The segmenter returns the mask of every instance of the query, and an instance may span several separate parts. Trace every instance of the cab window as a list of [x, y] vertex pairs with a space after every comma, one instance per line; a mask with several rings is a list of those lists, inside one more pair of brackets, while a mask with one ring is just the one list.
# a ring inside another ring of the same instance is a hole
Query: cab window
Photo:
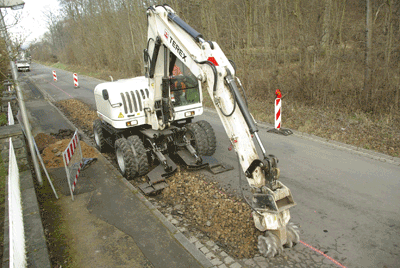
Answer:
[[176, 60], [170, 79], [170, 95], [172, 103], [176, 107], [199, 103], [200, 101], [199, 84], [196, 78], [191, 72], [183, 63], [178, 60]]

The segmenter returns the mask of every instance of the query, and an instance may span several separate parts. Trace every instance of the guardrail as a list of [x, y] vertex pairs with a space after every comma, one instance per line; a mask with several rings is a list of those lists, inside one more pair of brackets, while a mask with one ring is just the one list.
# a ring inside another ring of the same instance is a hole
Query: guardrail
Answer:
[[[11, 136], [9, 139], [9, 157], [8, 180], [8, 205], [9, 227], [9, 267], [26, 267], [25, 235], [24, 230], [22, 206], [21, 199], [20, 181], [19, 170]], [[13, 126], [14, 120], [10, 103], [8, 103], [8, 124]]]

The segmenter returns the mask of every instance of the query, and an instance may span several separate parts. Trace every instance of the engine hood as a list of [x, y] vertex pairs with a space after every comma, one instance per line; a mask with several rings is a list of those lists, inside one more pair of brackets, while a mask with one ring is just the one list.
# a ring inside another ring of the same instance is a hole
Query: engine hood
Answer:
[[143, 76], [132, 78], [127, 79], [123, 79], [111, 82], [107, 82], [103, 83], [97, 85], [94, 90], [94, 94], [102, 96], [102, 92], [104, 89], [108, 91], [109, 99], [110, 103], [119, 103], [123, 100], [121, 98], [121, 93], [128, 91], [139, 89], [143, 89], [148, 88], [148, 79]]

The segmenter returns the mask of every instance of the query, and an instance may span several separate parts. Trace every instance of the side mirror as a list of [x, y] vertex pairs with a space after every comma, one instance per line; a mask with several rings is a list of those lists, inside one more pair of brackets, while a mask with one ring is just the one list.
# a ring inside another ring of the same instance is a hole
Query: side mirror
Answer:
[[109, 99], [109, 95], [107, 90], [105, 89], [102, 90], [102, 95], [104, 100], [108, 100]]

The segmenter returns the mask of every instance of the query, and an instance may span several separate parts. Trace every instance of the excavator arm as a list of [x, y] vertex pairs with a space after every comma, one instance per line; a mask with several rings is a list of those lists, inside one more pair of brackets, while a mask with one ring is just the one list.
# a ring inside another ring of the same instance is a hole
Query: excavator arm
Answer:
[[[166, 125], [171, 119], [168, 112], [169, 108], [169, 78], [175, 58], [179, 59], [194, 75], [199, 81], [205, 84], [226, 132], [237, 154], [239, 162], [253, 194], [252, 200], [248, 202], [252, 209], [255, 226], [261, 231], [266, 231], [266, 236], [259, 236], [259, 247], [262, 254], [268, 257], [278, 254], [282, 249], [283, 245], [291, 246], [300, 240], [295, 226], [289, 223], [290, 215], [289, 208], [295, 205], [290, 190], [278, 180], [280, 172], [277, 166], [278, 160], [274, 155], [268, 155], [258, 134], [258, 128], [248, 109], [246, 101], [241, 94], [243, 89], [239, 80], [235, 75], [235, 69], [217, 43], [205, 40], [203, 36], [179, 18], [172, 8], [167, 5], [149, 7], [147, 11], [148, 21], [148, 40], [145, 52], [146, 74], [155, 93], [155, 99], [161, 100], [163, 107], [163, 117], [159, 125]], [[262, 151], [262, 158], [257, 154], [256, 143]]]

